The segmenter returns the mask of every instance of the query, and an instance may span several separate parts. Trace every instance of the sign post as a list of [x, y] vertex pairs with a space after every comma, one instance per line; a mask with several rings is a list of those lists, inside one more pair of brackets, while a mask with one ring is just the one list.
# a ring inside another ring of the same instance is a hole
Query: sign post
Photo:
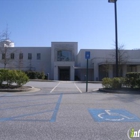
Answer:
[[87, 63], [86, 74], [86, 93], [88, 90], [88, 59], [90, 59], [90, 53], [91, 52], [87, 51], [85, 53], [85, 59], [87, 59]]

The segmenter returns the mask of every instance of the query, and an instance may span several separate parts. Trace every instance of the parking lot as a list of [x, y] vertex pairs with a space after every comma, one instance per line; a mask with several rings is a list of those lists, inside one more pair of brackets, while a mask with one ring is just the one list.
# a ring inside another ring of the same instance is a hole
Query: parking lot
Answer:
[[[139, 109], [140, 103], [140, 95], [132, 94], [113, 94], [97, 92], [98, 88], [102, 87], [101, 84], [93, 83], [89, 83], [88, 88], [89, 89], [87, 93], [85, 91], [85, 83], [72, 82], [62, 81], [58, 81], [54, 82], [30, 82], [26, 84], [40, 89], [39, 91], [33, 92], [11, 93], [0, 93], [0, 140], [65, 140], [117, 140], [115, 139], [128, 140], [127, 133], [131, 133], [130, 129], [133, 128], [137, 132], [140, 128], [140, 113]], [[140, 139], [138, 138], [132, 138], [135, 139]]]

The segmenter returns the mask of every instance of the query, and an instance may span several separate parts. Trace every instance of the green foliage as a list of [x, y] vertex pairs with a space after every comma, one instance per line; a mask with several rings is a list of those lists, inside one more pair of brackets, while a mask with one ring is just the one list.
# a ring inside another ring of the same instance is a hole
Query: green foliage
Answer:
[[136, 72], [129, 72], [131, 73], [127, 73], [126, 76], [125, 80], [125, 84], [127, 87], [136, 88], [140, 88], [140, 73]]
[[140, 73], [136, 72], [130, 72], [132, 73], [127, 73], [125, 78], [121, 77], [107, 78], [103, 78], [102, 80], [102, 84], [104, 88], [108, 88], [119, 89], [123, 87], [121, 86], [125, 86], [131, 88], [140, 88]]
[[27, 83], [29, 80], [28, 76], [23, 72], [18, 70], [16, 75], [16, 79], [15, 77], [17, 85], [20, 86], [21, 86]]
[[25, 71], [25, 72], [29, 78], [30, 79], [46, 79], [48, 77], [43, 73], [45, 72], [41, 72], [31, 71]]
[[140, 88], [140, 78], [138, 79], [137, 79], [136, 83], [138, 88]]
[[120, 82], [122, 82], [121, 79], [122, 78], [114, 77], [112, 80], [112, 88], [115, 89], [120, 89], [122, 85], [122, 83]]
[[124, 78], [120, 77], [115, 77], [113, 78], [103, 78], [102, 80], [102, 84], [104, 88], [111, 88], [116, 89], [120, 89], [124, 83], [125, 79], [124, 81]]
[[[29, 79], [28, 79], [27, 75], [23, 72], [18, 70], [12, 70], [4, 69], [0, 69], [0, 87], [6, 87], [4, 88], [9, 87], [14, 83], [15, 83], [19, 86], [22, 86], [23, 84], [27, 83]], [[6, 84], [3, 84], [4, 81]]]
[[110, 78], [103, 78], [102, 80], [102, 84], [104, 88], [111, 88], [112, 86], [112, 79]]

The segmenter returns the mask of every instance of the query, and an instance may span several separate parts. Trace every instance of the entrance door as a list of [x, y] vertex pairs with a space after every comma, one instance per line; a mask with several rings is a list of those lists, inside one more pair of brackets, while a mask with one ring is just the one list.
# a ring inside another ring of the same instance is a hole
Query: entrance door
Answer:
[[68, 81], [70, 80], [70, 67], [59, 67], [58, 71], [59, 75], [59, 80], [63, 80]]

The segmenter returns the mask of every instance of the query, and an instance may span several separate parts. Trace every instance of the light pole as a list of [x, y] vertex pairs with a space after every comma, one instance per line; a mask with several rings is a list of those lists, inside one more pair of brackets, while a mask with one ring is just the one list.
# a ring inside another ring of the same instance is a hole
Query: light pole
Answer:
[[115, 39], [116, 53], [116, 77], [118, 77], [118, 38], [117, 25], [117, 3], [116, 5], [117, 0], [108, 0], [109, 3], [114, 3], [115, 17]]
[[47, 77], [49, 81], [49, 74], [48, 72], [47, 75], [48, 77]]

